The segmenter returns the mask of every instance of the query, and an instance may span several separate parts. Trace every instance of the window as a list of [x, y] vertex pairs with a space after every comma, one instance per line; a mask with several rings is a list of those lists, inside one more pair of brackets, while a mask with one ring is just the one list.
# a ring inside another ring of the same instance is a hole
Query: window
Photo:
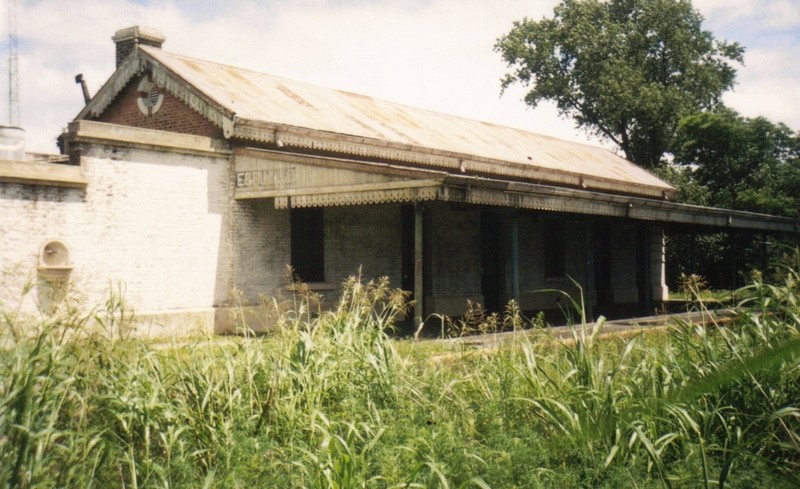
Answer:
[[291, 264], [297, 276], [304, 282], [321, 282], [325, 281], [324, 264], [324, 216], [322, 208], [310, 208], [306, 209], [291, 209]]
[[546, 220], [544, 223], [544, 244], [545, 266], [545, 277], [550, 278], [563, 277], [565, 274], [565, 252], [564, 225], [563, 221], [557, 220]]

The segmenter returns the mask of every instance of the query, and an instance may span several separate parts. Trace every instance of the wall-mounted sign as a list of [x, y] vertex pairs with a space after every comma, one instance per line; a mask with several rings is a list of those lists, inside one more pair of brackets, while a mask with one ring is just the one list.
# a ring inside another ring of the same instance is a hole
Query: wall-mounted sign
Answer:
[[293, 166], [279, 168], [254, 170], [246, 171], [236, 171], [236, 188], [254, 188], [267, 189], [284, 188], [296, 184], [296, 168]]

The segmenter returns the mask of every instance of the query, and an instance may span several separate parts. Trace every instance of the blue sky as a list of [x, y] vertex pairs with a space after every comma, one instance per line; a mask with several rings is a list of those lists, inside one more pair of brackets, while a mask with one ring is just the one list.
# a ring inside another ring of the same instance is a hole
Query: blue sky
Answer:
[[[531, 111], [521, 101], [523, 90], [514, 89], [499, 97], [499, 80], [506, 68], [492, 48], [496, 38], [510, 29], [512, 22], [525, 16], [537, 18], [551, 14], [556, 0], [266, 0], [170, 0], [19, 0], [18, 12], [21, 113], [30, 151], [56, 152], [55, 138], [84, 105], [79, 87], [74, 82], [75, 75], [82, 72], [93, 94], [114, 70], [114, 47], [110, 38], [116, 30], [133, 25], [145, 25], [159, 29], [167, 38], [165, 50], [430, 109], [521, 128], [571, 140], [599, 142], [574, 129], [572, 121], [559, 118], [555, 109], [547, 103]], [[746, 47], [745, 66], [739, 68], [738, 85], [723, 100], [746, 116], [762, 115], [800, 130], [800, 0], [694, 0], [694, 4], [706, 18], [704, 27], [723, 39], [740, 42]], [[3, 67], [0, 94], [6, 95], [6, 18], [1, 19]], [[7, 122], [7, 97], [3, 97], [0, 115]]]

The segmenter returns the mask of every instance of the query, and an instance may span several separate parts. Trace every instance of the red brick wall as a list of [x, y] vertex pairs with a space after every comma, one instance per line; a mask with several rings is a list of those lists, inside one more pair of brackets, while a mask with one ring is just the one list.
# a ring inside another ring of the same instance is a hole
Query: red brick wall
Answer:
[[222, 130], [168, 92], [164, 92], [164, 100], [159, 109], [153, 115], [145, 115], [140, 111], [137, 101], [139, 97], [138, 87], [140, 79], [136, 78], [131, 80], [122, 92], [118, 95], [116, 99], [97, 120], [103, 122], [182, 133], [211, 137], [222, 138]]

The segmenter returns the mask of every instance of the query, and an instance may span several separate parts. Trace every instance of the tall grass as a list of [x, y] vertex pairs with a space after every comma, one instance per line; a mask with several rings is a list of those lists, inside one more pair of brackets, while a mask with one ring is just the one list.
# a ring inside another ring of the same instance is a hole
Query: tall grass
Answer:
[[309, 487], [313, 488], [622, 487], [796, 487], [800, 481], [800, 279], [791, 271], [780, 286], [756, 282], [736, 294], [745, 298], [732, 322], [701, 325], [677, 322], [666, 328], [625, 336], [604, 336], [605, 322], [575, 324], [567, 338], [558, 338], [540, 325], [524, 332], [525, 321], [513, 303], [502, 317], [487, 316], [487, 324], [469, 325], [477, 331], [512, 329], [511, 340], [488, 349], [472, 348], [466, 342], [393, 340], [394, 323], [406, 312], [406, 297], [383, 280], [365, 283], [355, 277], [344, 284], [338, 307], [326, 313], [314, 308], [315, 300], [299, 286], [288, 310], [281, 303], [276, 332], [269, 336], [214, 337], [167, 344], [152, 344], [126, 335], [132, 315], [119, 288], [96, 310], [65, 306], [33, 326], [12, 311], [1, 316], [0, 383], [0, 487]]

